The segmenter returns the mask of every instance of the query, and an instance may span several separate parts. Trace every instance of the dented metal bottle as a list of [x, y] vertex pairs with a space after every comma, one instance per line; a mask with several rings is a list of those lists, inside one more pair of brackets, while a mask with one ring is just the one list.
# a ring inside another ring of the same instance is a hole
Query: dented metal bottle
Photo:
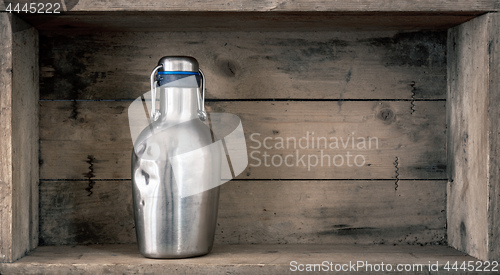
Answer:
[[[134, 143], [134, 149], [132, 155], [132, 170], [133, 200], [137, 240], [141, 254], [150, 258], [183, 258], [203, 255], [209, 253], [213, 245], [218, 209], [219, 187], [191, 195], [183, 197], [190, 187], [182, 182], [192, 173], [202, 174], [199, 185], [208, 185], [220, 180], [220, 173], [221, 152], [215, 147], [209, 145], [214, 142], [209, 127], [202, 122], [207, 118], [204, 109], [204, 91], [201, 96], [199, 91], [204, 90], [204, 77], [195, 59], [190, 57], [163, 57], [153, 72], [151, 80], [154, 86], [151, 91], [158, 91], [160, 102], [159, 111], [155, 106], [156, 97], [153, 92], [151, 112], [152, 122], [139, 136]], [[173, 169], [171, 158], [196, 149], [198, 160], [194, 164]]]

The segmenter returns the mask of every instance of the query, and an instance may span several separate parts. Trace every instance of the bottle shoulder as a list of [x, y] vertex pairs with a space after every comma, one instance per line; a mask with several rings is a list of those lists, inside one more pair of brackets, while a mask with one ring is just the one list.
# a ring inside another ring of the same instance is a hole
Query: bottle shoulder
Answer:
[[185, 122], [178, 123], [166, 121], [162, 122], [154, 122], [147, 126], [139, 135], [134, 144], [134, 148], [138, 148], [144, 145], [151, 144], [156, 144], [162, 147], [168, 147], [170, 152], [180, 153], [189, 151], [208, 145], [212, 143], [212, 136], [208, 126], [198, 119], [193, 119]]

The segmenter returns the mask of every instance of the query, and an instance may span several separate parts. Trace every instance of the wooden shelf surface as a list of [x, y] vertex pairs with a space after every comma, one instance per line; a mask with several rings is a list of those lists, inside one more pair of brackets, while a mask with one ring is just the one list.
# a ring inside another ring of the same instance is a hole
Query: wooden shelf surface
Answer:
[[[333, 263], [333, 270], [336, 264], [355, 264], [359, 261], [374, 265], [380, 265], [383, 261], [385, 268], [389, 263], [395, 269], [398, 264], [409, 265], [422, 264], [422, 270], [410, 274], [429, 274], [429, 264], [439, 263], [439, 271], [431, 274], [458, 274], [442, 269], [446, 263], [476, 261], [478, 260], [454, 249], [444, 246], [403, 246], [381, 245], [233, 245], [216, 245], [211, 253], [206, 256], [186, 259], [164, 260], [142, 258], [135, 244], [118, 245], [60, 246], [41, 246], [17, 262], [6, 264], [0, 264], [0, 274], [101, 274], [105, 273], [136, 274], [272, 274], [298, 273], [293, 271], [300, 264], [304, 264], [303, 268], [307, 268], [306, 264], [321, 264], [325, 261]], [[365, 273], [365, 269], [361, 266], [354, 274]], [[376, 274], [387, 274], [381, 271]], [[488, 274], [487, 271], [480, 274]]]

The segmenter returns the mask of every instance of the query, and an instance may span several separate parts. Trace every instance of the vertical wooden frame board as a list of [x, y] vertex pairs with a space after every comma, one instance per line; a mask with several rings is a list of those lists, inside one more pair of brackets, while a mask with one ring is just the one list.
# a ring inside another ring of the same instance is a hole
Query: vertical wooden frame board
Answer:
[[488, 47], [490, 67], [489, 73], [490, 77], [488, 101], [490, 105], [488, 112], [490, 117], [489, 126], [489, 138], [490, 144], [489, 148], [490, 152], [489, 159], [489, 183], [488, 220], [489, 224], [488, 231], [488, 236], [489, 240], [488, 247], [489, 259], [500, 260], [500, 158], [500, 68], [500, 16], [497, 12], [496, 14], [490, 15], [491, 19], [491, 26], [490, 37], [488, 41]]
[[38, 243], [38, 143], [39, 138], [38, 123], [39, 76], [38, 69], [38, 32], [19, 18], [3, 12], [0, 16], [0, 62], [1, 66], [0, 75], [0, 262], [11, 262], [23, 256], [28, 251], [36, 247]]
[[486, 99], [488, 83], [488, 74], [487, 43], [488, 32], [487, 28], [488, 16], [481, 16], [449, 31], [448, 46], [448, 76], [449, 80], [448, 91], [448, 159], [449, 175], [447, 211], [449, 245], [482, 259], [487, 257], [487, 163], [486, 158], [488, 154], [487, 127], [487, 103]]
[[498, 52], [499, 18], [498, 14], [486, 14], [449, 30], [448, 37], [448, 62], [447, 141], [449, 183], [447, 188], [448, 196], [447, 206], [448, 240], [450, 245], [482, 260], [498, 260], [500, 248], [499, 235], [499, 213], [498, 198], [500, 186], [499, 163], [498, 159], [500, 150], [499, 125], [500, 81]]
[[38, 242], [38, 213], [39, 146], [39, 107], [39, 102], [38, 37], [38, 31], [17, 17], [13, 16], [13, 25], [12, 68], [13, 72], [12, 105], [12, 131], [13, 183], [16, 188], [16, 197], [13, 205], [14, 231], [17, 236], [18, 249], [17, 253], [23, 254], [37, 246]]
[[12, 64], [12, 39], [9, 16], [5, 13], [0, 13], [0, 106], [0, 262], [12, 261], [12, 257], [11, 253], [12, 249], [12, 191], [11, 180], [12, 176], [11, 163], [11, 105], [12, 75], [11, 62]]

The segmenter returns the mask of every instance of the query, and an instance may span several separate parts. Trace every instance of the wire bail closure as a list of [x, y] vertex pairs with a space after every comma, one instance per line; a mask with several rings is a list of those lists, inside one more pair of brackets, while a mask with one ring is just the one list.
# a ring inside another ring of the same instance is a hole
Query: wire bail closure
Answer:
[[160, 114], [159, 110], [156, 110], [156, 87], [154, 79], [156, 74], [157, 73], [159, 69], [163, 67], [163, 65], [157, 65], [153, 70], [150, 77], [151, 81], [150, 80], [151, 88], [151, 110], [150, 117], [152, 121], [156, 121], [159, 118]]
[[[150, 117], [152, 121], [156, 121], [161, 115], [160, 111], [156, 109], [156, 90], [157, 86], [155, 83], [155, 77], [159, 69], [163, 68], [163, 65], [157, 65], [153, 70], [150, 77], [151, 91], [151, 110]], [[205, 100], [205, 91], [206, 87], [205, 82], [205, 75], [200, 68], [198, 71], [201, 77], [201, 95], [197, 90], [197, 113], [200, 120], [206, 121], [208, 116], [207, 115], [204, 104]]]
[[205, 110], [205, 104], [204, 106], [205, 100], [205, 92], [206, 84], [205, 76], [201, 69], [199, 69], [199, 73], [200, 73], [202, 79], [201, 84], [201, 90], [202, 94], [200, 99], [200, 94], [201, 93], [197, 92], [198, 102], [198, 117], [201, 119], [199, 120], [206, 121], [207, 119], [207, 114]]

